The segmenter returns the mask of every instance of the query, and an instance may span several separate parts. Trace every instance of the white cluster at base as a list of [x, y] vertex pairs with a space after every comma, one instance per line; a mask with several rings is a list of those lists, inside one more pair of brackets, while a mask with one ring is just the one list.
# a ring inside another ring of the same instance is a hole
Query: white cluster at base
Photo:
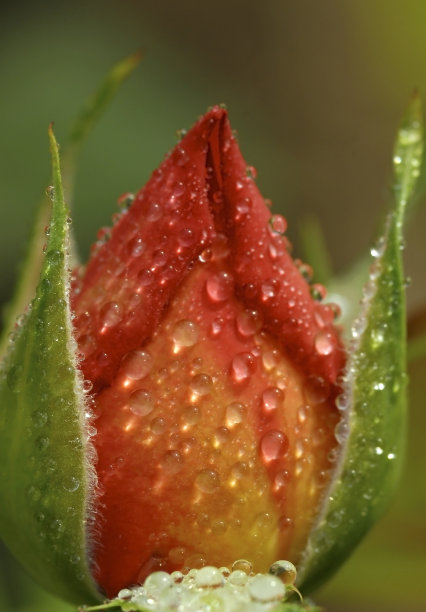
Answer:
[[131, 604], [128, 609], [162, 612], [222, 612], [264, 612], [275, 609], [284, 599], [286, 592], [286, 586], [279, 577], [269, 574], [248, 574], [239, 568], [233, 571], [225, 567], [219, 568], [209, 566], [199, 569], [192, 569], [186, 574], [176, 571], [170, 574], [163, 571], [154, 572], [147, 578], [142, 586], [121, 590], [118, 595], [118, 600], [125, 601], [127, 605]]

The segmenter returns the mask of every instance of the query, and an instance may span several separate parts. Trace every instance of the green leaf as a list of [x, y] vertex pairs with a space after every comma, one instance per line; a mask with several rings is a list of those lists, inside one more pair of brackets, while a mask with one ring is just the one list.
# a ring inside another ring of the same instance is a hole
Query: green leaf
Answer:
[[327, 493], [323, 510], [311, 535], [305, 556], [299, 570], [299, 583], [305, 592], [310, 592], [334, 572], [384, 510], [398, 482], [404, 445], [406, 412], [406, 337], [405, 282], [402, 263], [402, 228], [407, 205], [418, 176], [422, 155], [422, 133], [420, 100], [415, 96], [399, 130], [394, 153], [394, 209], [388, 218], [384, 233], [372, 253], [374, 259], [359, 314], [352, 325], [352, 337], [342, 394], [337, 403], [342, 415], [335, 432], [342, 449], [333, 481]]
[[98, 595], [91, 577], [87, 552], [89, 547], [87, 518], [95, 477], [88, 463], [91, 447], [84, 416], [85, 412], [85, 395], [76, 362], [76, 345], [73, 339], [69, 299], [68, 242], [69, 238], [68, 211], [64, 202], [57, 145], [51, 128], [49, 128], [53, 174], [51, 224], [40, 279], [32, 305], [17, 328], [2, 367], [0, 386], [0, 533], [6, 544], [26, 569], [36, 580], [54, 593], [75, 602], [96, 601]]
[[[72, 201], [72, 197], [78, 156], [83, 145], [96, 123], [111, 101], [123, 82], [133, 71], [141, 59], [141, 53], [137, 52], [128, 56], [113, 67], [77, 117], [64, 150], [63, 159], [64, 190], [67, 195], [68, 204]], [[50, 202], [48, 197], [44, 196], [41, 200], [37, 209], [28, 248], [22, 267], [20, 278], [12, 300], [6, 311], [4, 330], [0, 340], [0, 359], [4, 354], [7, 347], [8, 337], [12, 330], [16, 320], [23, 312], [33, 298], [40, 274], [42, 262], [42, 248], [45, 241], [45, 234], [44, 229], [48, 225], [50, 216]], [[73, 248], [72, 235], [70, 239]]]

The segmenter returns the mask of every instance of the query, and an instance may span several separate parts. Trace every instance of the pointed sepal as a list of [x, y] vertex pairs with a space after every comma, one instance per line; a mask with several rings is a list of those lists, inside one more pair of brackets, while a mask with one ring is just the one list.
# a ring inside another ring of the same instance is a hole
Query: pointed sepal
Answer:
[[52, 214], [40, 279], [34, 299], [14, 331], [2, 366], [0, 385], [0, 532], [6, 544], [30, 574], [51, 591], [72, 601], [95, 601], [98, 597], [88, 563], [89, 506], [95, 478], [88, 461], [93, 458], [85, 415], [87, 404], [84, 386], [77, 369], [76, 345], [73, 339], [69, 295], [68, 249], [69, 231], [68, 211], [63, 198], [58, 149], [51, 126], [49, 134], [52, 155], [53, 185], [49, 190], [52, 203]]
[[405, 284], [402, 259], [402, 232], [405, 213], [418, 176], [422, 157], [422, 128], [420, 99], [414, 97], [398, 133], [394, 154], [394, 207], [387, 220], [383, 234], [371, 253], [373, 258], [359, 313], [352, 326], [352, 340], [349, 350], [349, 357], [343, 383], [343, 393], [336, 400], [342, 416], [334, 434], [343, 449], [340, 457], [336, 455], [337, 464], [335, 476], [328, 491], [322, 512], [311, 534], [302, 564], [299, 568], [299, 583], [305, 592], [310, 592], [335, 571], [385, 509], [398, 481], [404, 448], [406, 401], [406, 329]]

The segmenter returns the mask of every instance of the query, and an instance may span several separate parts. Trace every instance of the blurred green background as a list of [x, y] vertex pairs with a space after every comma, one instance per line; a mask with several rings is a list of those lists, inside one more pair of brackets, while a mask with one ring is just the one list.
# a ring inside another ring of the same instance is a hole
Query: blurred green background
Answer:
[[[426, 101], [426, 2], [422, 0], [245, 0], [202, 2], [186, 0], [75, 0], [71, 2], [16, 2], [3, 6], [0, 24], [0, 208], [0, 303], [10, 298], [35, 206], [49, 180], [48, 123], [54, 119], [57, 139], [63, 142], [82, 103], [116, 60], [141, 47], [146, 57], [118, 95], [83, 149], [77, 180], [73, 215], [81, 254], [85, 258], [99, 226], [109, 224], [119, 194], [139, 188], [176, 140], [176, 129], [189, 127], [210, 104], [226, 102], [246, 160], [257, 168], [260, 189], [289, 220], [290, 235], [298, 250], [298, 229], [305, 214], [314, 214], [321, 220], [336, 272], [342, 272], [355, 257], [369, 248], [388, 198], [393, 139], [400, 117], [415, 86]], [[401, 488], [389, 512], [337, 575], [315, 598], [330, 612], [419, 612], [426, 609], [425, 375], [426, 359], [411, 368], [411, 424], [407, 463]], [[35, 587], [3, 550], [0, 556], [0, 612], [65, 612], [73, 609], [51, 598]], [[406, 264], [412, 282], [408, 292], [409, 313], [417, 313], [426, 302], [426, 205], [422, 205], [407, 231]], [[421, 181], [418, 198], [425, 200], [426, 180]]]

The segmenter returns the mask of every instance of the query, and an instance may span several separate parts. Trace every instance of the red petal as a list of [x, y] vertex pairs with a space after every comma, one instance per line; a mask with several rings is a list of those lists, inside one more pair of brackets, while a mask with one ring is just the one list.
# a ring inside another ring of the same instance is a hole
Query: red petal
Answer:
[[334, 382], [343, 365], [344, 355], [332, 323], [323, 320], [317, 303], [311, 298], [309, 287], [286, 250], [286, 241], [271, 232], [268, 225], [271, 215], [253, 180], [246, 175], [246, 164], [239, 150], [224, 110], [216, 106], [200, 120], [168, 157], [137, 196], [131, 208], [114, 227], [110, 238], [91, 259], [84, 277], [80, 293], [74, 295], [73, 307], [78, 317], [75, 325], [79, 335], [79, 343], [86, 356], [83, 366], [84, 374], [94, 385], [95, 390], [111, 382], [124, 354], [149, 340], [174, 293], [202, 251], [210, 245], [216, 231], [225, 232], [231, 251], [232, 267], [240, 297], [245, 304], [262, 310], [267, 328], [282, 344], [282, 348], [308, 372], [320, 375], [330, 382]]
[[[337, 391], [335, 383], [345, 358], [329, 309], [312, 299], [309, 285], [288, 253], [284, 219], [272, 217], [252, 178], [248, 175], [224, 110], [216, 107], [206, 114], [173, 150], [113, 228], [110, 239], [93, 254], [79, 288], [74, 290], [73, 298], [79, 347], [85, 358], [82, 364], [83, 376], [94, 383], [98, 432], [94, 440], [99, 455], [98, 472], [102, 493], [99, 500], [101, 542], [97, 557], [99, 582], [111, 594], [162, 563], [170, 548], [202, 549], [205, 535], [191, 506], [193, 486], [202, 458], [204, 470], [214, 469], [224, 481], [239, 452], [247, 451], [256, 482], [246, 483], [249, 513], [244, 523], [250, 531], [250, 509], [278, 517], [292, 517], [294, 528], [290, 536], [285, 525], [271, 527], [268, 547], [252, 554], [261, 566], [273, 552], [287, 551], [295, 558], [303, 543], [318, 500], [321, 478], [329, 468], [327, 454], [336, 444], [333, 433], [337, 418], [333, 399]], [[206, 409], [206, 421], [193, 437], [202, 448], [192, 449], [180, 476], [162, 479], [163, 460], [178, 461], [175, 452], [182, 440], [178, 431], [191, 383], [194, 356], [189, 350], [179, 362], [183, 372], [175, 373], [169, 345], [171, 325], [196, 318], [204, 337], [197, 354], [209, 364], [209, 376], [218, 376], [220, 391]], [[241, 400], [248, 407], [244, 431], [214, 464], [214, 448], [207, 452], [215, 429], [224, 422], [225, 403]], [[259, 409], [266, 388], [273, 404], [280, 377], [293, 377], [280, 411], [264, 414]], [[236, 497], [226, 487], [217, 493], [211, 514], [228, 511], [235, 519]], [[217, 555], [236, 553], [238, 540], [211, 539], [208, 562], [221, 562]], [[146, 393], [140, 401], [154, 401], [155, 407], [149, 416], [132, 414], [130, 397], [133, 392]], [[234, 322], [217, 342], [210, 341], [206, 332], [220, 315]], [[256, 316], [263, 322], [260, 341], [235, 331], [235, 324], [253, 326]], [[270, 366], [258, 364], [260, 351], [278, 353], [282, 371], [270, 373]], [[270, 490], [260, 503], [255, 483], [270, 481]], [[250, 384], [239, 385], [240, 372], [250, 372]], [[187, 532], [185, 518], [189, 511], [192, 528]], [[167, 433], [155, 431], [166, 421]], [[304, 448], [304, 468], [297, 459]], [[284, 483], [288, 471], [292, 484]], [[225, 308], [222, 293], [229, 302]], [[193, 533], [199, 538], [191, 543]]]

